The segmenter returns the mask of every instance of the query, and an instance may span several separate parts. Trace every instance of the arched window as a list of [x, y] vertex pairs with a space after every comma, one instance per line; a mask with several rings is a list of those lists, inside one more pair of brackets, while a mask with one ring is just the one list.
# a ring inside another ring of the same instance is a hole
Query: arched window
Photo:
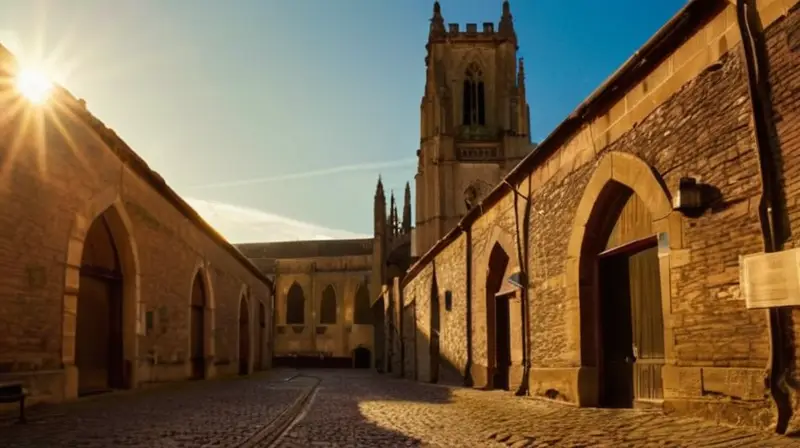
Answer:
[[304, 313], [305, 309], [305, 299], [303, 291], [299, 284], [295, 282], [290, 288], [287, 296], [286, 319], [286, 324], [293, 325], [301, 325], [305, 323], [305, 317]]
[[372, 324], [371, 319], [370, 298], [367, 285], [361, 284], [356, 292], [354, 308], [354, 324]]
[[328, 285], [323, 291], [322, 298], [320, 305], [320, 324], [335, 325], [337, 320], [337, 307], [335, 291], [332, 285]]
[[464, 76], [463, 93], [463, 112], [462, 119], [464, 125], [485, 125], [485, 106], [484, 83], [482, 77], [482, 72], [477, 64], [473, 63], [467, 69]]

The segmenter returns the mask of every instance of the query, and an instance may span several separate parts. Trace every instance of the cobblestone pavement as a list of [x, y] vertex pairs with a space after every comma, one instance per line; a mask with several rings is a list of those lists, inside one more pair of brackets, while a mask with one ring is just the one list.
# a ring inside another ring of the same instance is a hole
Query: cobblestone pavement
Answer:
[[391, 447], [414, 446], [462, 447], [543, 446], [583, 447], [746, 447], [800, 446], [800, 441], [763, 432], [715, 425], [704, 421], [666, 417], [655, 411], [582, 409], [512, 396], [506, 392], [489, 392], [453, 387], [433, 386], [382, 376], [369, 371], [327, 370], [307, 370], [292, 382], [283, 381], [294, 372], [281, 371], [240, 379], [177, 383], [144, 390], [97, 397], [32, 413], [30, 424], [20, 425], [0, 422], [0, 447], [236, 447], [253, 436], [268, 433], [277, 434], [270, 422], [309, 393], [316, 381], [305, 376], [320, 378], [321, 382], [295, 422], [277, 443], [281, 448], [313, 447]]
[[285, 382], [293, 372], [273, 372], [269, 374], [257, 374], [250, 378], [184, 382], [153, 387], [148, 389], [95, 397], [30, 413], [30, 422], [25, 425], [6, 423], [0, 425], [0, 448], [22, 447], [176, 447], [235, 446], [255, 434], [281, 412], [292, 404], [308, 386], [308, 382], [299, 381]]
[[611, 446], [618, 447], [765, 447], [800, 446], [800, 441], [763, 432], [722, 426], [698, 420], [667, 417], [653, 410], [611, 410], [576, 408], [524, 398], [513, 397], [507, 392], [492, 392], [427, 385], [357, 371], [317, 372], [303, 371], [309, 375], [317, 375], [323, 380], [305, 415], [281, 440], [279, 446], [286, 448], [304, 447], [409, 446], [470, 447], [536, 447], [540, 446], [593, 447]]

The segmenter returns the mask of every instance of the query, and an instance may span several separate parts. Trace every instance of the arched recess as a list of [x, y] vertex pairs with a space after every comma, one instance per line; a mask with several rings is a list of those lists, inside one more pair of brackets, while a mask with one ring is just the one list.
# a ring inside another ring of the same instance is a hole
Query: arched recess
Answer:
[[369, 291], [368, 287], [366, 283], [361, 283], [356, 292], [354, 302], [354, 306], [353, 323], [356, 324], [367, 325], [372, 324], [371, 319], [372, 316]]
[[267, 329], [266, 307], [263, 301], [259, 301], [258, 318], [258, 345], [256, 359], [257, 357], [256, 366], [256, 370], [262, 370], [266, 368], [265, 364], [266, 354], [268, 327]]
[[[142, 331], [139, 313], [140, 299], [139, 260], [131, 222], [116, 188], [110, 188], [92, 199], [84, 210], [76, 215], [68, 241], [65, 271], [65, 283], [62, 313], [62, 362], [64, 366], [64, 398], [76, 398], [82, 383], [84, 388], [102, 387], [103, 377], [107, 379], [105, 386], [113, 388], [131, 388], [137, 385], [137, 334]], [[87, 313], [95, 313], [97, 304], [102, 304], [115, 314], [114, 318], [105, 320], [105, 328], [93, 325], [93, 321], [101, 322]], [[103, 339], [103, 333], [111, 344], [110, 354], [104, 361], [90, 353], [104, 351], [102, 347], [91, 345], [93, 339]], [[106, 264], [98, 259], [90, 260], [94, 256], [105, 257]], [[83, 382], [79, 364], [85, 364]], [[102, 269], [111, 262], [112, 270]], [[81, 363], [75, 363], [80, 350]], [[87, 381], [92, 374], [96, 381]], [[88, 365], [82, 362], [88, 356]], [[108, 374], [101, 373], [104, 368]]]
[[[599, 271], [615, 273], [620, 271], [620, 267], [608, 268], [608, 259], [619, 254], [627, 256], [647, 250], [656, 258], [650, 264], [655, 267], [651, 296], [657, 301], [653, 309], [660, 309], [661, 315], [644, 320], [656, 323], [656, 331], [662, 340], [663, 362], [668, 364], [674, 359], [670, 318], [670, 272], [668, 250], [682, 248], [682, 223], [680, 213], [672, 211], [669, 194], [655, 171], [638, 157], [626, 153], [610, 152], [602, 157], [586, 187], [576, 212], [568, 245], [565, 272], [568, 339], [575, 350], [581, 367], [575, 378], [578, 393], [577, 400], [581, 405], [594, 406], [603, 403], [603, 392], [609, 376], [603, 373], [611, 348], [603, 340], [602, 316], [612, 314], [611, 305], [605, 305], [607, 293], [601, 292], [601, 288], [608, 289], [611, 281]], [[651, 222], [639, 225], [638, 238], [621, 242], [622, 246], [613, 248], [607, 246], [616, 244], [611, 237], [623, 218], [622, 211], [627, 208], [633, 209], [638, 206], [641, 210], [636, 214]], [[647, 380], [660, 388], [660, 369], [657, 378]], [[640, 386], [630, 385], [632, 395], [636, 395], [635, 388]], [[625, 357], [627, 363], [637, 357]], [[637, 280], [626, 279], [632, 286]], [[649, 235], [643, 237], [646, 232], [649, 223]]]
[[204, 379], [206, 376], [206, 345], [208, 332], [206, 311], [207, 305], [207, 294], [204, 280], [201, 272], [197, 272], [194, 276], [191, 293], [189, 328], [189, 346], [191, 373], [190, 377], [193, 379]]
[[325, 325], [335, 325], [337, 322], [337, 302], [335, 290], [332, 285], [327, 285], [323, 291], [320, 306], [320, 324]]
[[238, 373], [241, 375], [246, 375], [250, 373], [251, 369], [251, 334], [249, 301], [246, 292], [240, 295], [240, 303], [238, 317], [238, 354], [239, 364]]
[[440, 355], [441, 308], [440, 304], [438, 283], [436, 273], [436, 268], [434, 264], [430, 289], [430, 348], [430, 383], [437, 383], [439, 379]]
[[[514, 334], [522, 338], [521, 323], [515, 326], [513, 322], [521, 322], [521, 308], [512, 306], [512, 296], [516, 298], [516, 293], [506, 281], [518, 267], [516, 247], [512, 233], [496, 225], [482, 250], [475, 250], [473, 278], [473, 306], [472, 319], [473, 357], [474, 361], [471, 372], [474, 387], [479, 388], [509, 387], [516, 381], [510, 380], [511, 375], [520, 377], [521, 367], [522, 343], [510, 335]], [[496, 348], [498, 331], [502, 333], [501, 341], [510, 340], [511, 359], [517, 359], [517, 365], [505, 368], [497, 379], [497, 355]], [[501, 322], [502, 326], [498, 327], [497, 303], [502, 305], [500, 319], [507, 319]]]
[[[190, 327], [188, 353], [190, 353], [189, 374], [190, 378], [211, 378], [215, 375], [214, 360], [216, 352], [214, 333], [216, 328], [215, 309], [215, 298], [214, 289], [210, 274], [211, 270], [210, 264], [199, 258], [195, 264], [189, 290], [190, 304], [189, 329]], [[202, 356], [200, 356], [197, 337], [201, 335], [202, 328]], [[197, 296], [202, 290], [202, 308]], [[202, 322], [202, 327], [198, 327], [198, 322]], [[202, 310], [202, 319], [198, 316]], [[201, 374], [201, 361], [202, 359], [202, 377]]]
[[305, 321], [305, 297], [302, 287], [295, 281], [290, 287], [286, 299], [286, 324], [291, 325], [304, 325]]

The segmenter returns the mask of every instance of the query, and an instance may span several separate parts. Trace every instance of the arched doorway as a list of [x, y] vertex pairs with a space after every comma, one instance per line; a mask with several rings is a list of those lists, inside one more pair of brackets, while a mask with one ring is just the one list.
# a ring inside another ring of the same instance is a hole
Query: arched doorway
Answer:
[[581, 274], [585, 277], [594, 276], [599, 309], [596, 318], [598, 372], [600, 381], [599, 404], [605, 407], [632, 407], [635, 400], [663, 399], [661, 372], [665, 355], [657, 239], [651, 228], [652, 216], [643, 200], [629, 188], [616, 182], [609, 182], [597, 198], [602, 211], [592, 215], [586, 226], [595, 230], [595, 235], [584, 240], [585, 256], [581, 261]]
[[206, 315], [205, 311], [206, 305], [206, 295], [204, 283], [202, 279], [202, 270], [196, 274], [193, 282], [191, 298], [190, 323], [191, 379], [204, 379], [206, 375], [205, 342], [206, 334], [205, 327]]
[[504, 275], [507, 269], [510, 258], [499, 243], [495, 243], [490, 253], [485, 288], [486, 294], [487, 342], [488, 368], [488, 387], [498, 389], [508, 389], [511, 360], [510, 302], [510, 298], [508, 294], [498, 295], [505, 280]]
[[581, 369], [586, 379], [579, 387], [578, 401], [585, 406], [630, 407], [634, 402], [663, 399], [663, 385], [661, 368], [674, 354], [672, 328], [664, 322], [671, 318], [669, 289], [661, 291], [661, 285], [670, 283], [669, 267], [659, 255], [682, 247], [682, 218], [679, 212], [673, 211], [669, 194], [655, 170], [642, 160], [630, 153], [610, 152], [602, 157], [586, 187], [575, 216], [567, 252], [565, 279], [568, 289], [578, 293], [566, 296], [568, 319], [580, 322], [579, 340]]
[[259, 302], [259, 322], [258, 343], [258, 347], [256, 369], [258, 370], [262, 370], [265, 368], [264, 363], [265, 353], [264, 353], [266, 344], [265, 343], [266, 336], [267, 332], [266, 319], [266, 308], [263, 302]]
[[75, 364], [78, 370], [78, 395], [85, 395], [125, 387], [123, 344], [123, 282], [122, 267], [106, 212], [97, 218], [89, 228], [84, 243], [80, 271], [75, 338]]
[[249, 316], [249, 309], [247, 297], [242, 297], [240, 301], [239, 320], [239, 375], [245, 375], [249, 374], [250, 362], [250, 339]]
[[358, 346], [353, 352], [353, 364], [354, 368], [361, 369], [366, 369], [370, 368], [371, 364], [371, 354], [370, 350], [362, 346]]
[[431, 282], [430, 299], [431, 314], [430, 315], [430, 381], [436, 384], [439, 380], [440, 352], [440, 310], [441, 312], [437, 280], [435, 271]]

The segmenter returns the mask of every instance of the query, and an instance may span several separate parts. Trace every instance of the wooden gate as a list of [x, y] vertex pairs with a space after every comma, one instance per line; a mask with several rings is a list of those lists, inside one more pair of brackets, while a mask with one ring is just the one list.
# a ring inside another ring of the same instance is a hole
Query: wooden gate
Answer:
[[663, 315], [661, 304], [661, 297], [658, 252], [658, 247], [651, 247], [630, 256], [628, 261], [633, 339], [634, 382], [634, 393], [637, 400], [663, 400], [663, 387], [661, 371], [665, 361]]

